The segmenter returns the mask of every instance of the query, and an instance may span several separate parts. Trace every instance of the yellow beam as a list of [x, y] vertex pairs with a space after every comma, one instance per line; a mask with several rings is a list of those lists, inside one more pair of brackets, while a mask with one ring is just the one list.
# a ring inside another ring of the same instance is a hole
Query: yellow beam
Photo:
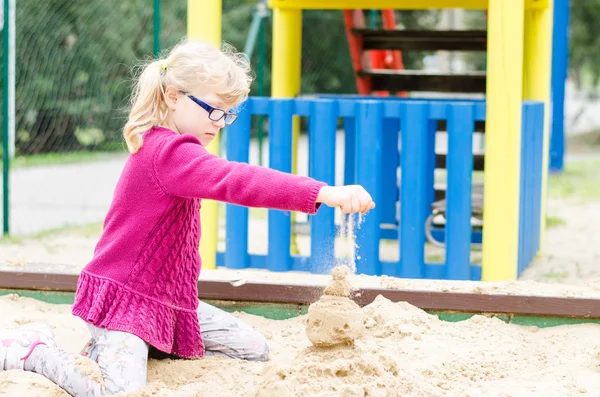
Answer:
[[550, 8], [525, 12], [524, 74], [523, 79], [523, 95], [524, 99], [544, 101], [545, 107], [542, 172], [542, 191], [540, 241], [540, 253], [543, 252], [543, 246], [546, 224], [546, 204], [549, 152], [550, 118], [551, 114], [550, 107], [551, 83], [552, 39], [553, 9], [551, 0], [550, 0]]
[[[296, 9], [273, 9], [272, 78], [272, 98], [294, 98], [300, 93], [301, 73], [302, 24], [302, 10]], [[300, 117], [294, 117], [293, 124], [292, 173], [297, 174], [297, 153], [300, 125]], [[293, 226], [297, 215], [292, 212], [292, 230], [291, 251], [294, 255], [299, 253]]]
[[[290, 9], [327, 9], [331, 10], [350, 9], [396, 9], [411, 10], [452, 8], [477, 9], [488, 9], [488, 4], [489, 0], [421, 0], [417, 1], [413, 0], [269, 0], [269, 5], [271, 8]], [[527, 9], [534, 9], [547, 8], [550, 0], [524, 0], [524, 7]]]
[[272, 74], [272, 97], [277, 98], [288, 98], [297, 96], [300, 90], [301, 60], [302, 11], [297, 9], [274, 9], [273, 14]]
[[[222, 0], [188, 0], [187, 29], [188, 37], [192, 39], [201, 40], [220, 48], [221, 42], [222, 18]], [[201, 210], [201, 221], [202, 235], [200, 245], [200, 251], [203, 269], [215, 269], [218, 238], [218, 211], [217, 202], [210, 200], [203, 200]], [[207, 150], [211, 153], [219, 155], [219, 136], [217, 135]]]
[[482, 281], [514, 280], [517, 276], [518, 250], [519, 211], [521, 118], [523, 75], [524, 5], [524, 0], [489, 0], [488, 25], [488, 55], [486, 137], [484, 213], [485, 232], [483, 236], [483, 248]]

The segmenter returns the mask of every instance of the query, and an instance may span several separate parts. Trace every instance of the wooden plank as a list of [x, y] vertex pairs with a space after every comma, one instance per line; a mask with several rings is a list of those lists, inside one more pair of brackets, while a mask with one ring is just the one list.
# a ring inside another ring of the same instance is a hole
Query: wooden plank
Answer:
[[372, 90], [391, 91], [416, 91], [464, 93], [484, 93], [486, 90], [486, 72], [475, 72], [464, 74], [448, 74], [432, 73], [420, 71], [408, 70], [399, 71], [383, 70], [363, 71], [358, 75], [371, 77]]
[[[365, 288], [354, 291], [352, 299], [362, 306], [367, 305], [380, 295], [395, 302], [404, 301], [424, 310], [451, 311], [473, 313], [489, 313], [581, 318], [600, 318], [600, 299], [576, 298], [464, 293], [406, 290], [395, 290], [375, 288]], [[324, 287], [305, 285], [292, 285], [251, 282], [240, 285], [230, 281], [198, 281], [199, 299], [255, 302], [309, 304], [316, 301], [322, 293]], [[76, 288], [78, 275], [57, 273], [47, 274], [10, 271], [0, 271], [0, 289], [30, 289], [52, 291], [74, 292]]]
[[362, 37], [364, 50], [391, 50], [414, 51], [436, 51], [440, 50], [453, 51], [486, 51], [487, 47], [487, 32], [484, 30], [435, 30], [431, 31], [425, 30], [408, 30], [358, 29], [353, 29], [353, 33], [357, 36]]

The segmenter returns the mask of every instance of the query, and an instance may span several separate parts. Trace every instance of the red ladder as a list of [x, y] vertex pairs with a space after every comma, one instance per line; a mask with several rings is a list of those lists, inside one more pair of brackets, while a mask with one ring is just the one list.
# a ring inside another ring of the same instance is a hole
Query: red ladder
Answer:
[[[386, 96], [390, 95], [390, 91], [372, 91], [371, 77], [361, 75], [360, 71], [367, 69], [374, 70], [381, 69], [404, 70], [401, 51], [397, 50], [367, 50], [369, 67], [366, 68], [363, 62], [368, 60], [364, 57], [363, 41], [361, 36], [354, 33], [354, 28], [364, 29], [366, 26], [364, 14], [363, 10], [344, 10], [344, 17], [346, 32], [349, 44], [353, 67], [357, 81], [358, 93], [361, 95], [369, 95]], [[396, 24], [394, 10], [382, 10], [382, 18], [384, 30], [396, 30]], [[407, 93], [400, 93], [404, 97]]]

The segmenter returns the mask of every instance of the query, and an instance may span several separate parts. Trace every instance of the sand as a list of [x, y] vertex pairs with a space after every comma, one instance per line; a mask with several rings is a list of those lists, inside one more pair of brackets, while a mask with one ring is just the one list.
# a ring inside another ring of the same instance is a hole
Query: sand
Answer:
[[308, 338], [315, 347], [334, 347], [338, 345], [353, 345], [356, 339], [362, 335], [364, 327], [364, 319], [363, 312], [357, 304], [349, 298], [352, 288], [347, 278], [351, 270], [345, 266], [340, 266], [333, 269], [332, 278], [319, 300], [310, 305], [307, 312], [307, 320], [306, 333]]
[[[255, 363], [212, 357], [196, 360], [149, 360], [148, 383], [145, 389], [127, 396], [246, 396], [253, 397], [276, 396], [427, 396], [598, 396], [597, 387], [600, 382], [600, 325], [592, 324], [562, 326], [542, 329], [507, 324], [499, 319], [476, 316], [460, 323], [449, 323], [404, 302], [394, 303], [379, 296], [374, 302], [360, 309], [363, 320], [362, 332], [353, 343], [326, 348], [318, 348], [312, 345], [305, 332], [307, 316], [278, 321], [236, 312], [236, 315], [265, 334], [270, 344], [271, 356], [267, 363]], [[54, 329], [58, 345], [71, 353], [79, 352], [89, 338], [84, 322], [70, 314], [70, 305], [52, 305], [32, 299], [9, 295], [0, 297], [0, 327], [11, 327], [31, 321], [46, 320]], [[68, 395], [40, 375], [18, 371], [0, 372], [0, 396], [60, 397]]]

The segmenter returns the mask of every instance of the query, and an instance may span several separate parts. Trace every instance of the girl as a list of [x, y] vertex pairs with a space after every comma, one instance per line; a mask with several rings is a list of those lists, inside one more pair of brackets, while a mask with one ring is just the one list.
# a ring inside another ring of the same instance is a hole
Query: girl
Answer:
[[[153, 353], [192, 359], [210, 355], [217, 355], [246, 360], [268, 360], [268, 348], [265, 338], [258, 332], [229, 314], [198, 300], [197, 283], [200, 271], [199, 241], [201, 233], [199, 210], [203, 198], [254, 207], [261, 207], [314, 214], [322, 203], [341, 208], [344, 213], [364, 213], [375, 207], [370, 196], [361, 186], [330, 187], [311, 178], [287, 174], [266, 168], [228, 161], [206, 152], [205, 148], [225, 125], [233, 123], [237, 116], [229, 110], [246, 99], [250, 89], [249, 67], [243, 56], [226, 47], [222, 51], [200, 42], [183, 41], [171, 51], [167, 59], [150, 62], [140, 75], [133, 94], [131, 111], [124, 129], [124, 138], [131, 153], [122, 172], [92, 260], [81, 272], [72, 312], [87, 323], [92, 338], [81, 353], [85, 358], [72, 356], [56, 347], [50, 326], [38, 323], [28, 324], [17, 329], [0, 331], [0, 370], [21, 369], [42, 374], [74, 396], [97, 396], [134, 391], [145, 385], [147, 372], [147, 358]], [[99, 367], [103, 379], [96, 379], [75, 363], [83, 359]]]

